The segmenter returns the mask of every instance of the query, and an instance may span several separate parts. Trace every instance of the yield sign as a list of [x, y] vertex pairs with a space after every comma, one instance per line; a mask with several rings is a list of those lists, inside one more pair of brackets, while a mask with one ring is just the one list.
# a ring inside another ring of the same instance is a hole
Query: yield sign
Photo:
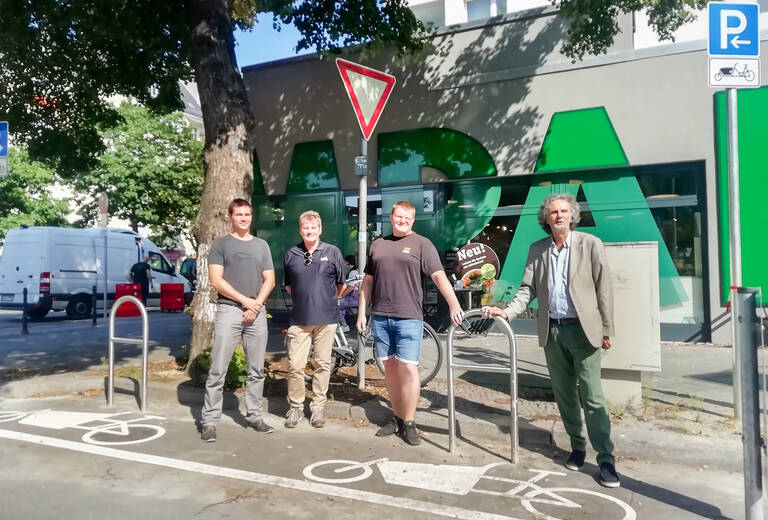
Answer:
[[346, 90], [351, 102], [365, 140], [369, 139], [381, 115], [395, 83], [395, 77], [391, 75], [337, 57], [336, 63]]

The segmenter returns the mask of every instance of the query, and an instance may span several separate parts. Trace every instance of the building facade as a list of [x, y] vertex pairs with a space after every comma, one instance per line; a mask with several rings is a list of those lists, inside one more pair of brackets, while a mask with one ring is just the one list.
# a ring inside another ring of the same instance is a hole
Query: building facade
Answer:
[[[498, 253], [502, 267], [491, 301], [510, 300], [519, 285], [529, 243], [543, 235], [535, 215], [542, 199], [554, 191], [572, 192], [583, 205], [581, 228], [609, 242], [654, 241], [659, 243], [660, 299], [663, 339], [730, 341], [726, 304], [729, 284], [728, 215], [724, 94], [707, 86], [708, 64], [704, 40], [635, 50], [631, 15], [618, 20], [622, 30], [608, 54], [574, 63], [558, 51], [565, 27], [556, 10], [548, 6], [440, 30], [422, 54], [412, 57], [350, 55], [345, 57], [394, 75], [398, 79], [377, 129], [369, 142], [368, 238], [390, 233], [387, 213], [393, 202], [408, 198], [417, 208], [416, 230], [434, 241], [450, 269], [452, 252], [469, 241], [487, 243]], [[296, 219], [303, 210], [316, 209], [324, 218], [324, 239], [338, 245], [346, 255], [357, 252], [358, 179], [354, 175], [354, 159], [360, 149], [360, 132], [334, 63], [308, 56], [244, 68], [243, 75], [259, 124], [255, 138], [255, 226], [259, 235], [269, 240], [278, 267], [285, 248], [298, 240]], [[768, 247], [760, 240], [755, 208], [768, 194], [768, 184], [761, 180], [768, 139], [768, 88], [739, 91], [739, 109], [743, 286], [768, 286], [768, 271], [760, 262]]]

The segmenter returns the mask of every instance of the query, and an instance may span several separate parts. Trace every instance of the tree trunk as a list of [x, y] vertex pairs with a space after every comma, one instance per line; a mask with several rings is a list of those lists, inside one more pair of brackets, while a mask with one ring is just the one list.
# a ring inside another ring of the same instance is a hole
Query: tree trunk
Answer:
[[229, 203], [235, 198], [251, 199], [253, 180], [252, 144], [250, 138], [255, 128], [254, 120], [247, 97], [245, 87], [237, 67], [234, 51], [233, 23], [231, 18], [232, 2], [225, 0], [187, 0], [186, 7], [191, 36], [191, 53], [203, 116], [205, 135], [204, 161], [205, 179], [199, 212], [193, 230], [198, 247], [197, 268], [197, 289], [193, 304], [193, 323], [188, 370], [191, 376], [196, 377], [196, 357], [211, 345], [215, 312], [215, 290], [209, 285], [207, 263], [211, 242], [231, 229], [226, 217]]

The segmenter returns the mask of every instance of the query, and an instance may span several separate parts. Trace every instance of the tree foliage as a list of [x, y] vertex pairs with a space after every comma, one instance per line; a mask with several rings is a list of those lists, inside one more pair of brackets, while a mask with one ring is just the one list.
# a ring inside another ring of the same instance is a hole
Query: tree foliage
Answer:
[[[5, 35], [0, 44], [0, 77], [0, 112], [7, 118], [18, 142], [26, 142], [32, 157], [49, 161], [62, 175], [73, 175], [90, 167], [103, 147], [97, 128], [117, 124], [117, 113], [107, 101], [107, 97], [117, 94], [133, 97], [147, 106], [166, 111], [181, 108], [178, 80], [191, 77], [187, 31], [182, 1], [116, 0], [45, 0], [25, 1], [1, 0], [0, 5], [0, 32]], [[155, 86], [158, 96], [150, 96], [149, 86]]]
[[673, 33], [685, 23], [695, 19], [695, 12], [706, 6], [708, 0], [553, 0], [553, 4], [559, 7], [561, 13], [569, 23], [567, 38], [562, 47], [564, 55], [580, 60], [587, 54], [603, 54], [611, 46], [618, 31], [617, 17], [621, 13], [647, 12], [651, 26], [662, 40], [673, 40]]
[[65, 217], [68, 212], [68, 206], [67, 201], [58, 199], [51, 195], [49, 190], [55, 179], [53, 171], [41, 163], [30, 160], [28, 152], [23, 148], [11, 147], [8, 154], [9, 162], [9, 175], [0, 179], [0, 239], [4, 238], [9, 229], [23, 225], [34, 226], [63, 226], [67, 225]]
[[109, 196], [109, 214], [128, 221], [135, 232], [140, 227], [150, 227], [159, 236], [175, 242], [180, 235], [191, 240], [190, 226], [198, 211], [203, 184], [202, 142], [195, 139], [187, 119], [179, 112], [161, 116], [154, 115], [145, 107], [126, 102], [118, 107], [117, 111], [122, 121], [115, 127], [104, 129], [100, 134], [105, 147], [104, 153], [100, 155], [94, 168], [72, 180], [73, 187], [83, 195], [77, 198], [81, 206], [80, 213], [84, 223], [94, 223], [97, 217], [97, 196], [103, 191]]

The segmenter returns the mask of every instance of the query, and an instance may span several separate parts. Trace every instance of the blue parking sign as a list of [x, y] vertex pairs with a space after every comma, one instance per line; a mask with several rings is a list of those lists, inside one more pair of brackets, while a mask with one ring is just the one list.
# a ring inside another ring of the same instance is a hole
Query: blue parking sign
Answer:
[[709, 42], [708, 49], [710, 55], [743, 56], [759, 56], [759, 4], [753, 3], [708, 2], [709, 26]]
[[7, 157], [8, 153], [7, 154], [8, 148], [8, 123], [3, 120], [0, 124], [0, 157]]

